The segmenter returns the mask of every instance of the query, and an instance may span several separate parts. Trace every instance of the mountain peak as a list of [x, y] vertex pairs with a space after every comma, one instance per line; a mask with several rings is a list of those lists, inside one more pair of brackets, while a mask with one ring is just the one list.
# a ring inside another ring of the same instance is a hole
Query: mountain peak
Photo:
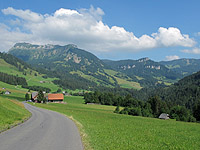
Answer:
[[43, 45], [38, 45], [27, 43], [23, 42], [25, 43], [17, 43], [13, 46], [14, 47], [9, 50], [18, 49], [28, 50], [39, 49], [53, 49], [54, 47], [55, 46], [51, 44]]
[[64, 46], [56, 45], [51, 44], [41, 45], [27, 43], [23, 42], [25, 43], [16, 43], [10, 50], [16, 49], [31, 50], [41, 50], [41, 49], [45, 50], [49, 50], [54, 49], [58, 47], [67, 47], [67, 49], [72, 48], [78, 48], [77, 45], [73, 44], [69, 44]]
[[23, 46], [26, 47], [33, 45], [29, 43], [24, 43], [26, 42], [22, 43], [16, 43], [14, 46], [15, 48]]
[[70, 44], [66, 45], [67, 47], [78, 48], [78, 46], [74, 44]]
[[143, 57], [145, 58], [138, 59], [138, 62], [145, 62], [149, 60], [151, 60], [147, 57]]

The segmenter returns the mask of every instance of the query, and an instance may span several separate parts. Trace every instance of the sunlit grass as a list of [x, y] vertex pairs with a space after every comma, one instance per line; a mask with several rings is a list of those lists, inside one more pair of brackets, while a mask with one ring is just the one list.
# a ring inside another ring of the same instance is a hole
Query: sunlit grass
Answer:
[[82, 97], [66, 97], [65, 100], [68, 104], [50, 104], [46, 105], [42, 104], [37, 104], [37, 106], [57, 111], [72, 117], [81, 124], [84, 132], [88, 135], [86, 139], [90, 144], [91, 147], [96, 150], [113, 149], [117, 150], [148, 149], [199, 149], [200, 145], [200, 134], [199, 136], [200, 128], [200, 124], [196, 123], [192, 123], [178, 122], [174, 120], [161, 120], [153, 118], [137, 117], [125, 115], [114, 114], [113, 111], [116, 108], [112, 106], [94, 105], [85, 105]]
[[27, 118], [31, 115], [29, 111], [25, 109], [23, 104], [21, 102], [14, 100], [13, 100], [0, 96], [0, 131], [7, 129], [21, 122], [23, 122], [23, 120]]

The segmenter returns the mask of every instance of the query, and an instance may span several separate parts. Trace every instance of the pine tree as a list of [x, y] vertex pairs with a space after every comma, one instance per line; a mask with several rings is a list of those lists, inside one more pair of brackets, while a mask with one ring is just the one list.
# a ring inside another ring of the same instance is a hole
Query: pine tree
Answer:
[[30, 99], [29, 94], [27, 92], [25, 95], [25, 99], [26, 101]]
[[119, 113], [120, 109], [118, 104], [114, 112], [115, 113]]
[[193, 116], [197, 119], [195, 120], [200, 121], [200, 101], [198, 101], [197, 104], [196, 103], [193, 109]]
[[41, 89], [38, 93], [38, 95], [37, 99], [38, 103], [41, 103], [44, 99], [44, 95], [42, 90]]

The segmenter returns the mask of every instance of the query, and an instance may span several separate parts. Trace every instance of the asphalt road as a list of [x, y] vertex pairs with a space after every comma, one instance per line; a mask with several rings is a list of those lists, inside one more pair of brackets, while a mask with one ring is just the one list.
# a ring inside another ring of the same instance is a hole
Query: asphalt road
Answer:
[[32, 113], [32, 117], [24, 123], [0, 134], [0, 150], [83, 150], [83, 148], [80, 136], [78, 130], [73, 121], [72, 121], [63, 115], [56, 112], [51, 111], [35, 107], [25, 103], [25, 107]]

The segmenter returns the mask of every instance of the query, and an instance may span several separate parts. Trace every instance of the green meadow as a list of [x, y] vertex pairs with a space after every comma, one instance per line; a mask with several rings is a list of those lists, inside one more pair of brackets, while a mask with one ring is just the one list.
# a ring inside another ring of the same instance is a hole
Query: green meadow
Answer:
[[[116, 114], [114, 113], [115, 107], [111, 106], [97, 105], [85, 105], [83, 97], [68, 96], [70, 97], [65, 97], [66, 104], [57, 104], [53, 103], [43, 104], [33, 104], [35, 106], [56, 111], [66, 115], [75, 122], [79, 129], [81, 134], [82, 140], [84, 144], [85, 150], [118, 150], [151, 149], [155, 150], [166, 149], [179, 149], [184, 150], [193, 149], [195, 150], [200, 148], [200, 123], [195, 123], [181, 122], [173, 120], [161, 120], [153, 118], [140, 117]], [[17, 88], [14, 86], [10, 85], [0, 82], [0, 88], [4, 87], [13, 93], [9, 95], [0, 95], [0, 130], [8, 128], [13, 125], [22, 121], [31, 115], [25, 110], [22, 104], [16, 100], [22, 101], [28, 89]]]
[[192, 123], [180, 122], [173, 120], [161, 120], [153, 118], [139, 117], [125, 115], [115, 114], [112, 111], [116, 108], [112, 106], [94, 105], [85, 105], [82, 97], [65, 97], [66, 104], [34, 104], [36, 106], [56, 111], [64, 114], [76, 122], [77, 126], [78, 126], [82, 136], [84, 144], [86, 150], [94, 149], [95, 150], [123, 150], [146, 149], [158, 149], [156, 150], [165, 149], [179, 149], [183, 150], [194, 149], [200, 149], [200, 124], [196, 123]]

